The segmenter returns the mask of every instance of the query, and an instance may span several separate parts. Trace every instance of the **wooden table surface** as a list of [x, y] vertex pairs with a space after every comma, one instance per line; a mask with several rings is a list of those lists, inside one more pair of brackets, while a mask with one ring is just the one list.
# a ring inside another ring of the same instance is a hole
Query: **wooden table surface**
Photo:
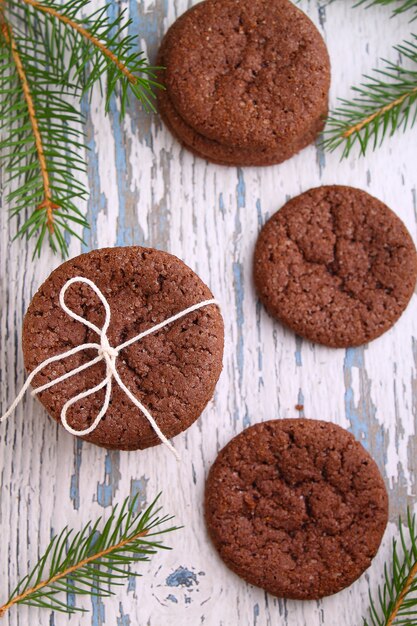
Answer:
[[[180, 466], [165, 448], [129, 453], [109, 452], [77, 440], [55, 424], [30, 395], [0, 431], [1, 448], [0, 555], [1, 599], [35, 561], [52, 534], [67, 524], [79, 528], [91, 518], [108, 515], [111, 506], [132, 493], [139, 493], [142, 506], [162, 490], [163, 506], [184, 528], [167, 539], [174, 550], [159, 554], [140, 569], [144, 575], [104, 602], [86, 599], [83, 604], [91, 613], [70, 618], [24, 607], [13, 608], [3, 622], [7, 626], [105, 625], [110, 626], [276, 626], [358, 626], [368, 605], [368, 589], [375, 590], [382, 574], [382, 563], [390, 554], [390, 543], [399, 515], [416, 502], [417, 304], [415, 297], [396, 327], [371, 345], [345, 351], [328, 349], [305, 342], [270, 319], [256, 300], [251, 275], [253, 249], [259, 228], [288, 198], [319, 184], [349, 184], [365, 189], [389, 204], [405, 222], [415, 240], [417, 235], [416, 132], [397, 136], [363, 159], [355, 154], [340, 163], [340, 152], [330, 155], [313, 146], [279, 167], [236, 169], [211, 165], [182, 150], [157, 118], [146, 115], [134, 102], [122, 121], [115, 101], [107, 118], [99, 91], [86, 109], [87, 121], [89, 203], [86, 207], [93, 228], [85, 234], [88, 249], [105, 246], [137, 244], [160, 248], [179, 256], [201, 276], [222, 304], [226, 333], [224, 368], [214, 399], [197, 423], [174, 441], [183, 459]], [[244, 428], [262, 420], [296, 416], [299, 403], [308, 417], [333, 421], [351, 430], [371, 453], [384, 474], [390, 495], [390, 523], [383, 545], [370, 570], [350, 588], [330, 599], [306, 603], [281, 601], [247, 585], [225, 568], [209, 543], [203, 521], [202, 502], [205, 476], [219, 449]], [[411, 30], [407, 15], [390, 20], [390, 8], [354, 9], [350, 0], [319, 4], [314, 0], [299, 3], [323, 33], [329, 47], [333, 76], [331, 100], [348, 95], [351, 86]], [[32, 244], [12, 242], [17, 220], [7, 221], [7, 205], [0, 210], [1, 310], [0, 355], [2, 407], [12, 400], [24, 380], [20, 335], [22, 318], [33, 293], [61, 260], [45, 251], [39, 261], [32, 262]], [[133, 20], [131, 28], [153, 60], [164, 31], [192, 2], [185, 0], [133, 0], [125, 3]], [[71, 256], [81, 252], [79, 244], [71, 243]], [[119, 11], [115, 1], [110, 12]]]

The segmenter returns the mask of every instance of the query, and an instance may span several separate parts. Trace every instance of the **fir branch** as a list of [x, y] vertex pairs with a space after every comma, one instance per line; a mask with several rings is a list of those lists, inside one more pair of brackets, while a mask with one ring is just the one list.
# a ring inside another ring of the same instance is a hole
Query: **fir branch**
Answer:
[[106, 56], [114, 63], [121, 72], [127, 78], [130, 83], [135, 83], [137, 79], [128, 69], [124, 63], [120, 61], [114, 53], [109, 49], [96, 37], [92, 34], [77, 21], [65, 14], [65, 8], [66, 7], [61, 8], [64, 12], [59, 12], [53, 5], [49, 6], [40, 3], [35, 0], [23, 0], [26, 4], [31, 6], [37, 10], [56, 18], [67, 26], [73, 29], [95, 46]]
[[385, 65], [384, 69], [374, 71], [374, 76], [364, 76], [365, 82], [352, 89], [356, 95], [352, 100], [340, 99], [340, 105], [330, 114], [324, 136], [324, 147], [331, 151], [344, 144], [343, 157], [348, 156], [354, 146], [358, 145], [363, 156], [370, 145], [375, 150], [383, 141], [387, 135], [391, 136], [398, 130], [407, 130], [415, 125], [417, 118], [417, 36], [412, 34], [412, 40], [394, 48], [403, 58], [411, 62], [411, 69], [383, 59]]
[[[155, 110], [153, 101], [154, 97], [152, 87], [161, 85], [154, 80], [156, 69], [149, 66], [142, 52], [135, 52], [136, 37], [125, 34], [133, 21], [126, 19], [126, 9], [111, 23], [108, 19], [109, 4], [88, 16], [82, 17], [83, 10], [90, 4], [90, 0], [72, 0], [61, 6], [52, 0], [39, 1], [35, 0], [22, 0], [28, 7], [62, 23], [67, 30], [72, 31], [72, 52], [67, 72], [70, 76], [73, 71], [72, 80], [80, 79], [84, 92], [90, 90], [94, 83], [106, 75], [106, 110], [108, 110], [111, 97], [115, 92], [117, 84], [122, 88], [122, 114], [124, 114], [129, 90], [148, 109]], [[89, 65], [91, 69], [88, 77], [85, 76], [85, 68]], [[32, 12], [27, 12], [28, 22], [32, 17]]]
[[101, 518], [93, 524], [89, 523], [74, 536], [73, 531], [64, 528], [60, 535], [53, 538], [42, 557], [33, 569], [17, 586], [12, 592], [8, 600], [0, 609], [0, 618], [17, 603], [40, 607], [69, 614], [84, 610], [62, 601], [59, 596], [63, 593], [108, 597], [114, 593], [110, 587], [123, 585], [129, 576], [141, 575], [130, 571], [130, 565], [147, 560], [160, 549], [169, 549], [155, 538], [178, 529], [164, 526], [173, 518], [165, 516], [158, 517], [160, 509], [155, 506], [159, 497], [142, 513], [135, 513], [139, 499], [137, 496], [130, 502], [127, 498], [120, 509], [114, 507], [108, 520], [99, 534], [98, 530]]
[[405, 528], [400, 518], [399, 525], [400, 541], [393, 539], [392, 554], [392, 572], [388, 573], [388, 565], [384, 566], [384, 574], [385, 582], [378, 590], [378, 598], [377, 603], [370, 594], [370, 617], [363, 620], [364, 626], [390, 626], [411, 625], [417, 623], [417, 536], [416, 519], [408, 509], [407, 522], [407, 527]]
[[48, 58], [31, 39], [19, 42], [10, 23], [0, 7], [0, 17], [2, 24], [0, 39], [0, 130], [8, 136], [1, 144], [1, 156], [4, 163], [9, 185], [17, 181], [17, 188], [9, 193], [7, 199], [12, 205], [12, 215], [25, 214], [28, 207], [34, 207], [18, 231], [18, 236], [31, 236], [36, 233], [38, 238], [34, 253], [39, 253], [46, 235], [54, 252], [59, 249], [64, 256], [67, 252], [65, 233], [77, 235], [72, 227], [73, 223], [86, 227], [87, 223], [73, 200], [86, 197], [86, 191], [77, 179], [77, 172], [84, 169], [84, 160], [79, 156], [83, 149], [82, 136], [79, 130], [82, 118], [79, 112], [65, 100], [71, 89], [55, 74]]
[[355, 6], [365, 5], [368, 7], [377, 5], [388, 6], [388, 5], [393, 7], [393, 14], [398, 15], [406, 12], [411, 10], [416, 14], [412, 19], [417, 19], [417, 0], [359, 0]]
[[50, 183], [50, 179], [43, 145], [43, 141], [40, 133], [38, 120], [35, 107], [27, 77], [13, 34], [12, 28], [3, 17], [2, 32], [5, 42], [9, 46], [12, 58], [14, 62], [19, 80], [21, 84], [23, 94], [32, 131], [36, 150], [39, 162], [40, 173], [42, 178], [44, 195], [43, 200], [38, 206], [38, 210], [45, 209], [46, 215], [46, 225], [51, 235], [54, 231], [54, 224], [53, 211], [59, 207], [52, 202], [52, 197]]
[[79, 172], [85, 172], [83, 118], [78, 108], [70, 103], [75, 98], [79, 100], [86, 94], [90, 96], [95, 85], [106, 81], [105, 109], [109, 110], [111, 98], [120, 93], [121, 112], [124, 116], [130, 93], [148, 109], [153, 109], [153, 88], [159, 84], [154, 80], [154, 69], [149, 66], [141, 51], [136, 51], [136, 38], [126, 33], [132, 21], [126, 20], [124, 10], [112, 21], [108, 16], [110, 4], [84, 16], [92, 0], [68, 0], [62, 5], [51, 0], [0, 0], [0, 130], [7, 138], [0, 143], [0, 159], [9, 175], [9, 183], [18, 187], [8, 194], [12, 215], [30, 214], [19, 229], [17, 236], [38, 237], [34, 253], [39, 255], [44, 242], [48, 240], [54, 252], [60, 251], [63, 256], [67, 256], [69, 236], [81, 237], [79, 230], [88, 227], [88, 223], [78, 207], [78, 203], [87, 197], [85, 186], [79, 181]]

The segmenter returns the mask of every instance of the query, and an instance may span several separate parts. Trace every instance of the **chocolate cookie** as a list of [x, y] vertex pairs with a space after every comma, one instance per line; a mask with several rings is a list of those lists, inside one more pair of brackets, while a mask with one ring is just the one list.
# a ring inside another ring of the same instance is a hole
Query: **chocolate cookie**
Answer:
[[287, 419], [261, 423], [249, 428], [232, 440], [220, 453], [210, 471], [206, 485], [205, 514], [208, 531], [221, 557], [228, 567], [247, 581], [279, 597], [304, 600], [317, 599], [337, 592], [353, 583], [369, 566], [378, 549], [387, 524], [388, 500], [383, 480], [374, 461], [349, 432], [331, 423], [304, 419]]
[[[213, 298], [211, 292], [193, 271], [177, 258], [165, 252], [137, 247], [97, 250], [68, 261], [55, 270], [35, 295], [25, 317], [23, 331], [23, 346], [25, 366], [29, 372], [46, 359], [81, 344], [98, 341], [97, 334], [78, 321], [72, 320], [61, 308], [58, 301], [60, 290], [69, 279], [79, 276], [92, 280], [103, 293], [110, 306], [111, 322], [107, 335], [111, 346], [116, 347], [133, 337], [193, 305]], [[189, 314], [122, 350], [117, 358], [117, 370], [123, 382], [133, 394], [149, 411], [165, 436], [171, 438], [188, 428], [199, 416], [212, 396], [221, 371], [224, 336], [222, 317], [217, 306], [211, 304]], [[90, 442], [109, 448], [130, 450], [146, 448], [161, 443], [145, 417], [117, 384], [113, 384], [110, 405], [105, 416], [94, 432], [85, 437]], [[41, 393], [38, 397], [50, 415], [59, 421], [62, 407], [69, 399], [101, 382], [105, 376], [105, 364], [101, 362]], [[102, 329], [105, 317], [103, 305], [89, 285], [76, 283], [69, 287], [65, 297], [66, 304], [79, 315]], [[84, 430], [92, 424], [103, 404], [105, 391], [101, 390], [89, 397], [79, 401], [68, 411], [68, 424], [77, 431]], [[86, 350], [46, 367], [34, 380], [35, 388], [53, 380], [97, 356], [97, 351]]]
[[160, 48], [158, 64], [166, 68], [161, 77], [167, 89], [158, 94], [161, 115], [172, 131], [184, 145], [197, 154], [219, 163], [243, 165], [267, 165], [283, 161], [313, 141], [323, 125], [327, 112], [330, 75], [330, 66], [326, 47], [318, 31], [308, 18], [288, 0], [205, 0], [188, 11], [170, 28]]
[[[159, 111], [165, 123], [177, 140], [186, 148], [197, 156], [220, 165], [245, 167], [252, 166], [268, 166], [283, 162], [313, 142], [323, 127], [323, 120], [318, 120], [317, 125], [305, 136], [299, 138], [298, 143], [283, 145], [279, 153], [277, 152], [270, 153], [264, 150], [251, 150], [247, 148], [240, 148], [224, 145], [218, 142], [211, 140], [196, 132], [191, 126], [187, 125], [176, 111], [171, 102], [167, 91], [163, 91], [158, 95]], [[159, 64], [164, 65], [163, 57], [160, 57]]]
[[332, 347], [345, 347], [361, 345], [376, 338], [393, 326], [407, 306], [415, 288], [417, 276], [417, 253], [410, 235], [401, 220], [383, 203], [361, 190], [342, 186], [325, 186], [310, 190], [291, 200], [267, 222], [260, 234], [256, 247], [254, 266], [254, 279], [260, 298], [271, 315], [277, 318], [304, 338]]

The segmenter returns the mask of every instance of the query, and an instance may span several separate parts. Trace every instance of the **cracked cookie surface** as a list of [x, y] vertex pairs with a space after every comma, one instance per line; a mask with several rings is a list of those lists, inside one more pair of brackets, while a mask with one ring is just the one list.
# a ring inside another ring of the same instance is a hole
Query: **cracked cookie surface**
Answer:
[[320, 598], [337, 592], [353, 583], [369, 566], [379, 547], [387, 524], [388, 500], [386, 489], [376, 464], [362, 446], [348, 431], [328, 422], [304, 419], [287, 419], [266, 422], [250, 427], [232, 440], [220, 453], [211, 469], [206, 483], [205, 514], [209, 534], [223, 561], [236, 573], [247, 581], [279, 597], [307, 600]]
[[[111, 345], [116, 346], [192, 305], [213, 297], [210, 291], [197, 275], [181, 261], [168, 253], [148, 248], [127, 247], [96, 250], [68, 261], [56, 269], [36, 293], [25, 316], [23, 331], [23, 346], [25, 366], [29, 372], [47, 358], [86, 342], [97, 342], [97, 335], [79, 322], [71, 319], [58, 305], [59, 292], [66, 281], [75, 276], [87, 277], [95, 282], [108, 301], [112, 314], [108, 337]], [[212, 396], [222, 368], [224, 334], [222, 317], [217, 306], [209, 305], [173, 323], [123, 350], [117, 361], [118, 372], [127, 386], [150, 412], [165, 435], [170, 438], [188, 428], [199, 416]], [[119, 387], [114, 383], [111, 403], [106, 415], [95, 431], [86, 437], [87, 441], [109, 448], [130, 450], [147, 448], [160, 442], [145, 417], [130, 401]], [[40, 394], [39, 398], [50, 415], [59, 421], [62, 407], [69, 399], [102, 381], [105, 376], [104, 364], [100, 363]], [[104, 309], [98, 298], [88, 286], [75, 284], [68, 288], [65, 302], [75, 312], [101, 328], [104, 321]], [[69, 424], [77, 430], [85, 429], [91, 424], [103, 404], [104, 394], [103, 390], [75, 404], [68, 413]], [[35, 388], [96, 357], [97, 351], [84, 351], [47, 367], [34, 381]]]
[[269, 220], [260, 233], [256, 247], [254, 263], [254, 279], [259, 296], [269, 313], [307, 339], [333, 347], [345, 347], [361, 345], [376, 338], [393, 326], [407, 306], [415, 288], [417, 276], [417, 253], [411, 237], [401, 220], [383, 203], [361, 190], [342, 186], [326, 186], [310, 190], [291, 200]]
[[[197, 156], [217, 164], [247, 167], [248, 166], [266, 166], [278, 164], [288, 159], [313, 142], [318, 134], [324, 127], [324, 116], [317, 119], [316, 123], [305, 136], [300, 136], [293, 143], [283, 142], [281, 146], [271, 151], [265, 149], [261, 150], [245, 147], [228, 146], [212, 139], [206, 137], [187, 124], [174, 107], [167, 90], [160, 90], [158, 94], [158, 110], [166, 125], [181, 144]], [[161, 48], [157, 62], [157, 66], [165, 66], [164, 48]]]
[[219, 163], [246, 165], [266, 165], [283, 161], [313, 141], [323, 126], [327, 112], [330, 77], [330, 63], [324, 40], [308, 17], [287, 0], [205, 0], [184, 13], [170, 28], [161, 45], [158, 64], [165, 68], [159, 75], [167, 90], [158, 93], [160, 111], [167, 124], [184, 145], [197, 154]]

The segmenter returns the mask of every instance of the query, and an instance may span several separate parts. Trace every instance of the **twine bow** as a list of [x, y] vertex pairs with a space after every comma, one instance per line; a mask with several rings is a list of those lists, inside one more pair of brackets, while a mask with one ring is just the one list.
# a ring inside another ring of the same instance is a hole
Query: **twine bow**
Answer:
[[[111, 311], [107, 299], [95, 283], [89, 279], [77, 276], [67, 281], [61, 290], [59, 297], [60, 306], [70, 317], [88, 327], [98, 335], [101, 343], [84, 343], [65, 352], [46, 359], [35, 368], [28, 377], [20, 392], [6, 413], [0, 418], [0, 422], [6, 420], [13, 412], [22, 399], [36, 375], [49, 365], [55, 362], [69, 357], [87, 349], [95, 349], [98, 353], [96, 357], [59, 377], [33, 390], [31, 395], [36, 395], [76, 375], [104, 360], [106, 367], [106, 375], [102, 382], [94, 387], [80, 393], [66, 402], [61, 411], [61, 420], [64, 427], [67, 431], [76, 436], [85, 436], [93, 432], [98, 426], [108, 410], [111, 398], [113, 381], [120, 387], [131, 401], [144, 415], [163, 444], [167, 446], [179, 461], [179, 455], [163, 433], [148, 410], [136, 397], [124, 383], [117, 370], [117, 360], [121, 351], [149, 335], [157, 332], [166, 326], [206, 306], [213, 305], [219, 306], [216, 300], [207, 300], [194, 305], [150, 328], [116, 347], [110, 345], [107, 333], [111, 320]], [[99, 298], [105, 310], [105, 320], [101, 329], [90, 321], [80, 316], [70, 309], [65, 302], [65, 295], [69, 287], [76, 283], [83, 283], [89, 286]], [[86, 429], [79, 431], [75, 430], [68, 424], [67, 415], [68, 409], [79, 401], [92, 395], [105, 388], [105, 397], [102, 407], [92, 424]]]

